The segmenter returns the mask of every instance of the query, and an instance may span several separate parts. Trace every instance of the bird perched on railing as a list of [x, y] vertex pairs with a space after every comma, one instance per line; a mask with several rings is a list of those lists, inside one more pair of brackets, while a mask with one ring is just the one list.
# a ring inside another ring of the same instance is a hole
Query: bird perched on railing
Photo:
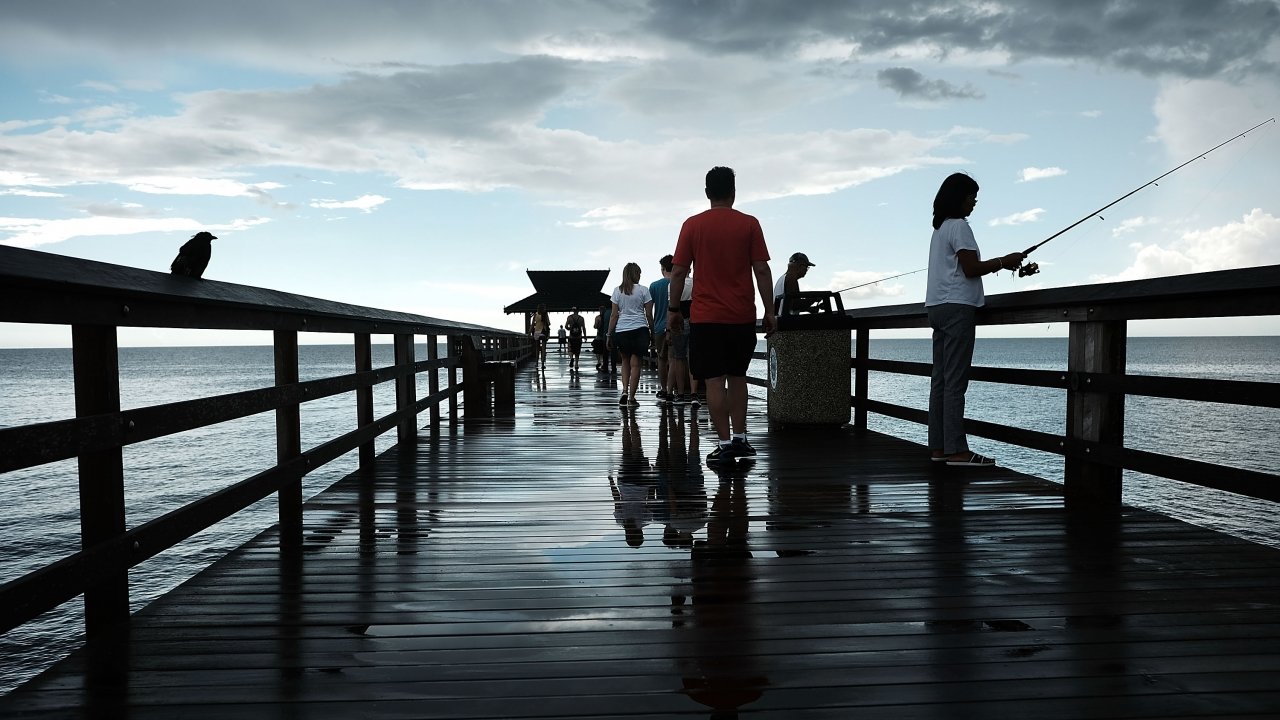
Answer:
[[197, 279], [201, 277], [209, 262], [211, 255], [211, 241], [218, 238], [207, 231], [201, 231], [182, 245], [177, 256], [171, 264], [171, 273], [178, 275], [186, 275]]

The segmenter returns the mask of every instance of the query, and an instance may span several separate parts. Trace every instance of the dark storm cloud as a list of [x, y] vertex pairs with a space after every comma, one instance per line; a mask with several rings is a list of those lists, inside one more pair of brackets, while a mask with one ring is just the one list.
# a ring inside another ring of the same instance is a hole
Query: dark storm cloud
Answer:
[[1200, 79], [1228, 70], [1263, 72], [1275, 68], [1257, 58], [1280, 30], [1280, 4], [1275, 0], [1171, 0], [1144, 2], [1133, 0], [1031, 0], [1015, 2], [872, 2], [865, 0], [728, 0], [724, 2], [689, 2], [685, 0], [651, 0], [648, 26], [652, 32], [710, 52], [782, 55], [811, 42], [837, 40], [857, 44], [860, 53], [884, 52], [928, 42], [944, 53], [951, 50], [1008, 52], [1014, 59], [1049, 58], [1099, 63], [1149, 74], [1168, 74]]
[[942, 80], [928, 80], [920, 72], [904, 67], [896, 67], [878, 71], [877, 76], [879, 84], [883, 87], [893, 90], [905, 98], [919, 98], [929, 100], [964, 99], [978, 99], [984, 97], [983, 93], [970, 85], [957, 86]]
[[293, 91], [212, 91], [189, 96], [189, 116], [213, 128], [228, 123], [266, 123], [311, 136], [415, 138], [438, 136], [473, 138], [501, 133], [506, 127], [535, 119], [547, 103], [564, 93], [578, 75], [573, 64], [549, 58], [528, 57], [511, 62], [461, 65], [383, 75], [353, 73], [337, 83]]

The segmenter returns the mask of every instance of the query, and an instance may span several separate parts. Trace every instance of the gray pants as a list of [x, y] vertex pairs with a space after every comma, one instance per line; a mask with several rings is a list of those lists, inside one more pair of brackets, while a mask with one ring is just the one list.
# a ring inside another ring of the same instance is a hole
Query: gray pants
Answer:
[[964, 429], [965, 394], [968, 386], [975, 340], [975, 307], [962, 304], [942, 304], [927, 308], [928, 319], [933, 330], [933, 360], [928, 413], [928, 447], [949, 455], [969, 450]]

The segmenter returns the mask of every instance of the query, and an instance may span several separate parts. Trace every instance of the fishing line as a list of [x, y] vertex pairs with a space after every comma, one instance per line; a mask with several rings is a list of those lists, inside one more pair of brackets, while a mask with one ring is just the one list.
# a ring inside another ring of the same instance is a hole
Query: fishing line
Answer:
[[1189, 208], [1187, 215], [1194, 215], [1201, 205], [1212, 195], [1217, 193], [1221, 185], [1229, 175], [1235, 174], [1236, 170], [1246, 157], [1253, 157], [1258, 144], [1263, 140], [1262, 133], [1254, 136], [1246, 150], [1242, 151], [1212, 185], [1206, 193]]
[[[1101, 213], [1146, 188], [1152, 186], [1158, 186], [1159, 181], [1198, 160], [1204, 159], [1211, 153], [1228, 144], [1269, 123], [1274, 123], [1276, 118], [1272, 117], [1234, 136], [1195, 156], [1183, 163], [1132, 190], [1107, 204], [1095, 210], [1024, 251], [1023, 255], [1028, 255], [1045, 244], [1094, 217], [1102, 218]], [[1038, 270], [1038, 264], [1030, 263], [1019, 268], [1018, 273], [1019, 277], [1035, 274]]]
[[[1227, 177], [1233, 174], [1246, 157], [1250, 157], [1257, 146], [1263, 139], [1263, 134], [1254, 134], [1246, 150], [1241, 152], [1228, 164], [1226, 168], [1192, 206], [1185, 209], [1183, 215], [1194, 215], [1200, 206], [1211, 196], [1217, 193]], [[1100, 222], [1091, 231], [1076, 237], [1069, 243], [1058, 248], [1058, 252], [1051, 257], [1056, 260], [1096, 233], [1102, 227]], [[1201, 154], [1179, 167], [1180, 168], [1198, 159], [1207, 160], [1208, 154], [1235, 140], [1245, 136], [1254, 130], [1274, 120], [1272, 118]], [[1147, 184], [1160, 188], [1158, 180], [1172, 173], [1171, 171]], [[1120, 226], [1113, 223], [1110, 227], [1113, 235]], [[1105, 222], [1105, 217], [1099, 214], [1095, 216]], [[1144, 185], [1140, 190], [1148, 186]]]

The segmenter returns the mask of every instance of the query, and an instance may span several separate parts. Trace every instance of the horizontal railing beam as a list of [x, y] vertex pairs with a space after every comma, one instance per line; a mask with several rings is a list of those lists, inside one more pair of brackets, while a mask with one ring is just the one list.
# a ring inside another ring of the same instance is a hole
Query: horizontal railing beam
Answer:
[[386, 382], [405, 374], [433, 371], [456, 365], [456, 359], [445, 358], [434, 360], [423, 360], [406, 369], [393, 366], [335, 377], [153, 406], [108, 414], [0, 429], [0, 446], [8, 449], [0, 458], [0, 473], [76, 457], [82, 454], [136, 443], [274, 410], [289, 404], [309, 402]]
[[133, 567], [265, 498], [305, 475], [397, 426], [401, 421], [460, 392], [459, 385], [420, 399], [405, 409], [394, 411], [373, 422], [308, 450], [292, 460], [275, 466], [129, 530], [117, 537], [83, 550], [0, 586], [0, 633], [6, 632], [83, 593], [87, 587]]

